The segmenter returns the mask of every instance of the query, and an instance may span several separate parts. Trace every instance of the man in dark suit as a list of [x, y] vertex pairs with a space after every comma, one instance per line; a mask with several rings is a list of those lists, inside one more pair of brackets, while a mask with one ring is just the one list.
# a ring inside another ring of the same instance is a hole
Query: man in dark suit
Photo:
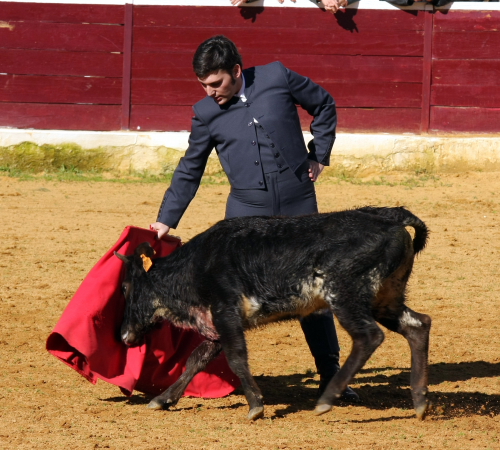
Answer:
[[[193, 69], [208, 96], [193, 106], [194, 114], [188, 148], [175, 171], [170, 187], [166, 191], [156, 222], [150, 225], [160, 238], [178, 225], [183, 214], [197, 191], [210, 153], [215, 148], [232, 187], [226, 207], [226, 218], [243, 216], [272, 215], [294, 216], [318, 212], [314, 183], [329, 160], [335, 138], [336, 118], [335, 102], [328, 92], [310, 80], [288, 69], [278, 62], [243, 70], [242, 59], [234, 43], [224, 36], [215, 36], [202, 43], [194, 54]], [[331, 311], [325, 311], [320, 314], [313, 314], [301, 320], [301, 325], [320, 375], [320, 392], [339, 369], [339, 346]], [[300, 105], [314, 117], [311, 127], [313, 138], [306, 149], [296, 105]], [[345, 401], [358, 401], [358, 395], [349, 386], [342, 396]]]

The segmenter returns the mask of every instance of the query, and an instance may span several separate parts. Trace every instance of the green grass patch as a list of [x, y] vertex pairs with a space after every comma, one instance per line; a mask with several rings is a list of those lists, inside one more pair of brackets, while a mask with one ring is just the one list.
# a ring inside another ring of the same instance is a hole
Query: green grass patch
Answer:
[[[51, 181], [81, 181], [131, 183], [170, 183], [176, 166], [181, 155], [179, 152], [172, 150], [173, 155], [168, 154], [161, 174], [156, 174], [145, 171], [141, 172], [130, 171], [126, 173], [115, 168], [116, 160], [110, 151], [103, 148], [85, 149], [74, 143], [55, 145], [38, 145], [32, 142], [22, 142], [24, 143], [6, 147], [0, 147], [0, 176], [6, 176], [28, 181], [40, 179]], [[208, 173], [202, 180], [202, 184], [229, 185], [228, 180], [217, 161], [206, 168]]]
[[6, 147], [0, 147], [0, 170], [14, 174], [39, 173], [72, 172], [76, 173], [81, 172], [92, 172], [97, 173], [111, 169], [111, 157], [109, 153], [103, 149], [99, 148], [95, 149], [82, 149], [79, 145], [70, 143], [57, 145], [51, 145], [45, 144], [40, 146], [31, 142], [22, 142], [24, 143]]
[[437, 175], [414, 175], [394, 176], [379, 176], [367, 178], [360, 178], [344, 174], [339, 174], [331, 176], [325, 173], [318, 181], [319, 184], [347, 184], [365, 186], [403, 186], [409, 189], [428, 186], [451, 186], [443, 183]]
[[[38, 145], [32, 142], [23, 143], [7, 147], [0, 147], [0, 175], [16, 178], [20, 180], [77, 181], [132, 183], [165, 183], [170, 184], [174, 170], [182, 153], [172, 149], [167, 149], [164, 155], [165, 162], [162, 167], [162, 173], [156, 174], [146, 172], [129, 172], [125, 173], [116, 169], [117, 162], [111, 151], [105, 148], [85, 149], [74, 143], [54, 145]], [[427, 186], [439, 187], [444, 185], [437, 176], [426, 170], [418, 169], [406, 175], [374, 176], [367, 178], [359, 178], [345, 170], [342, 166], [336, 165], [325, 169], [317, 184], [343, 184], [375, 186], [403, 186], [409, 189]], [[201, 184], [216, 185], [229, 185], [228, 180], [219, 162], [216, 158], [209, 161]]]

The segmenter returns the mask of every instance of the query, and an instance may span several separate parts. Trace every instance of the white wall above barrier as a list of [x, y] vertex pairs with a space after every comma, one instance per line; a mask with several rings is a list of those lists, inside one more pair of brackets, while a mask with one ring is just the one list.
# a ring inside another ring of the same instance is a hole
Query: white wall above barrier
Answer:
[[[133, 4], [139, 6], [192, 6], [197, 7], [206, 6], [233, 7], [228, 0], [91, 0], [87, 1], [81, 0], [42, 0], [38, 1], [28, 0], [0, 0], [0, 4], [7, 1], [12, 2], [50, 4], [79, 4], [116, 5]], [[363, 9], [386, 10], [396, 9], [411, 10], [422, 10], [434, 8], [433, 5], [423, 1], [417, 1], [411, 6], [398, 6], [386, 1], [378, 0], [361, 0], [348, 6], [347, 9]], [[313, 0], [297, 0], [294, 2], [287, 0], [281, 5], [277, 0], [257, 0], [251, 3], [245, 4], [238, 7], [259, 7], [288, 8], [320, 8], [324, 5]], [[500, 11], [500, 3], [496, 2], [480, 1], [476, 2], [466, 1], [457, 1], [435, 9], [444, 10], [467, 10], [496, 11]]]

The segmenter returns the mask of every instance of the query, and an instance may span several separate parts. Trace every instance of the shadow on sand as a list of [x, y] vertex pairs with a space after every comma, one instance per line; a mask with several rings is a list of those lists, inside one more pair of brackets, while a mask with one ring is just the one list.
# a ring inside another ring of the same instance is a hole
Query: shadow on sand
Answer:
[[[430, 392], [429, 397], [433, 405], [428, 415], [435, 420], [444, 420], [462, 416], [486, 416], [493, 417], [500, 414], [500, 395], [490, 395], [479, 392], [442, 392], [431, 387], [437, 385], [443, 382], [458, 382], [476, 378], [491, 378], [500, 376], [500, 363], [490, 363], [482, 361], [456, 363], [441, 363], [430, 365], [429, 369], [430, 375], [429, 380]], [[362, 369], [355, 381], [362, 386], [355, 388], [361, 399], [360, 406], [375, 410], [386, 410], [392, 408], [412, 411], [413, 407], [409, 385], [410, 373], [409, 368], [380, 367], [382, 368]], [[266, 405], [287, 405], [275, 411], [275, 417], [282, 417], [288, 414], [306, 410], [313, 410], [316, 404], [318, 383], [311, 375], [297, 374], [274, 376], [254, 376], [263, 393]], [[130, 397], [121, 396], [102, 399], [106, 402], [126, 402], [132, 405], [147, 405], [152, 397], [141, 394], [135, 394]], [[357, 419], [351, 422], [367, 422], [408, 419], [408, 415], [365, 420]], [[175, 410], [190, 410], [207, 405], [207, 399], [201, 399], [198, 406], [182, 407], [182, 398]], [[238, 402], [237, 404], [216, 407], [218, 409], [235, 409], [246, 407], [246, 403]], [[232, 395], [244, 395], [241, 386]], [[340, 401], [334, 407], [344, 407], [350, 404]], [[389, 375], [381, 373], [386, 371], [400, 371]]]

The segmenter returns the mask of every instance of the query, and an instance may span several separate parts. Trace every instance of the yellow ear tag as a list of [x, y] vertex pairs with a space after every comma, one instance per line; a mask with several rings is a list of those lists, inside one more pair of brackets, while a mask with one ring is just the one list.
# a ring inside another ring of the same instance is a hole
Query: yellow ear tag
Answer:
[[141, 253], [141, 257], [143, 261], [143, 267], [146, 272], [148, 272], [152, 266], [153, 264], [151, 259], [145, 255]]

